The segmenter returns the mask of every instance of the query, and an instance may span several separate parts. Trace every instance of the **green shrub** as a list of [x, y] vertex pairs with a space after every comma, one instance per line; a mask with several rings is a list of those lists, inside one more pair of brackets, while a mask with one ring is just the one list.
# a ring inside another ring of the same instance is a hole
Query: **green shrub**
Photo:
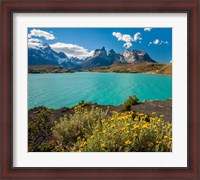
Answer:
[[52, 129], [53, 136], [54, 136], [57, 142], [57, 144], [61, 145], [63, 149], [71, 151], [75, 150], [77, 148], [73, 145], [77, 142], [78, 139], [84, 139], [90, 135], [91, 135], [93, 130], [96, 125], [100, 125], [101, 123], [101, 119], [106, 118], [107, 116], [107, 111], [103, 111], [97, 107], [97, 108], [92, 107], [91, 110], [89, 110], [79, 105], [74, 108], [75, 112], [75, 114], [73, 115], [69, 115], [69, 117], [65, 116], [61, 118], [59, 123], [58, 124], [56, 120], [54, 126]]
[[128, 96], [130, 97], [125, 101], [123, 105], [123, 109], [121, 110], [126, 111], [130, 111], [131, 110], [131, 106], [137, 104], [138, 100], [139, 100], [136, 95], [132, 96]]
[[56, 122], [52, 130], [53, 135], [56, 140], [59, 147], [55, 147], [58, 149], [61, 149], [61, 151], [70, 151], [93, 152], [137, 152], [167, 152], [172, 151], [172, 124], [162, 121], [162, 117], [150, 117], [144, 114], [135, 113], [131, 111], [122, 113], [114, 112], [110, 116], [105, 112], [97, 108], [93, 108], [90, 110], [88, 110], [79, 106], [74, 110], [76, 111], [74, 115], [70, 115], [69, 118], [65, 117], [58, 123]]
[[88, 106], [92, 105], [92, 102], [86, 102], [83, 100], [82, 100], [78, 103], [79, 104], [72, 107], [74, 109], [76, 107], [84, 107], [88, 105], [90, 105]]
[[52, 137], [51, 130], [52, 125], [50, 120], [49, 119], [51, 112], [50, 110], [44, 107], [40, 107], [35, 115], [34, 120], [30, 121], [28, 124], [28, 149], [30, 152], [49, 151], [53, 149], [54, 147], [44, 144], [47, 138], [49, 138], [51, 135]]

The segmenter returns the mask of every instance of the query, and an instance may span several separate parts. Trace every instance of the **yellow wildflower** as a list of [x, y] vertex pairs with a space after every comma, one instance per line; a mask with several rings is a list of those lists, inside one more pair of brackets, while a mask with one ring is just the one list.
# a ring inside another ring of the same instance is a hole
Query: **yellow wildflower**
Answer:
[[168, 127], [172, 127], [172, 126], [169, 122]]
[[153, 121], [156, 119], [152, 117], [151, 118], [150, 116], [150, 120]]
[[147, 123], [142, 126], [143, 129], [147, 129], [148, 128], [148, 124]]
[[125, 129], [126, 128], [123, 128], [119, 129], [123, 132]]
[[137, 117], [135, 117], [134, 120], [137, 121], [140, 119]]
[[119, 117], [118, 120], [121, 121], [123, 119]]
[[106, 130], [101, 131], [105, 134], [106, 132]]
[[169, 138], [170, 141], [172, 141], [172, 138]]
[[165, 134], [164, 139], [168, 139], [168, 135], [167, 137]]
[[91, 139], [95, 138], [94, 137], [94, 135], [90, 136]]
[[157, 113], [156, 112], [152, 112], [153, 115]]
[[118, 115], [118, 112], [114, 111], [111, 112], [115, 115]]
[[129, 141], [128, 139], [125, 143], [126, 145], [130, 145], [131, 143], [130, 139]]
[[101, 122], [103, 123], [107, 120], [104, 119], [102, 119]]
[[105, 144], [101, 144], [101, 145], [102, 150], [105, 146]]
[[125, 125], [128, 127], [131, 125], [128, 123]]
[[109, 127], [114, 128], [115, 128], [115, 125], [113, 124]]
[[139, 127], [139, 126], [135, 124], [134, 125], [134, 129], [140, 128]]
[[82, 143], [80, 147], [85, 147], [83, 146], [87, 145], [87, 142], [85, 141], [83, 142]]
[[133, 136], [136, 137], [139, 135], [136, 133], [135, 132]]

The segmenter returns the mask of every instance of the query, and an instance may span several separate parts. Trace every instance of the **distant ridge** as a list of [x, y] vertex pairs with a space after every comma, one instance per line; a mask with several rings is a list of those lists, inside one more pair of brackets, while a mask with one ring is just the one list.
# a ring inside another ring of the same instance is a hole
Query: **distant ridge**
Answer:
[[125, 50], [123, 54], [117, 53], [112, 49], [107, 53], [107, 52], [104, 46], [100, 49], [96, 49], [91, 57], [87, 57], [86, 59], [79, 59], [75, 57], [67, 57], [65, 53], [61, 52], [58, 53], [51, 49], [51, 47], [46, 43], [44, 43], [37, 47], [29, 47], [28, 50], [28, 64], [29, 66], [48, 65], [53, 65], [63, 67], [63, 68], [73, 70], [90, 69], [98, 67], [114, 65], [115, 64], [125, 64], [142, 63], [146, 62], [157, 63], [156, 61], [152, 59], [146, 51], [138, 50]]

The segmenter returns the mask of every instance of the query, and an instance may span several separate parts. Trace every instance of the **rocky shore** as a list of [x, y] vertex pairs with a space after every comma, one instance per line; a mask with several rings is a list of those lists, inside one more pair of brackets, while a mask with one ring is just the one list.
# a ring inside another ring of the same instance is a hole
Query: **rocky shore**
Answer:
[[[152, 112], [156, 112], [156, 116], [163, 115], [163, 120], [171, 122], [172, 120], [172, 99], [168, 99], [163, 101], [157, 100], [145, 101], [137, 103], [137, 104], [132, 106], [131, 109], [131, 110], [139, 113], [143, 113], [152, 116]], [[37, 115], [40, 110], [45, 109], [43, 110], [48, 110], [49, 113], [48, 114], [49, 120], [56, 121], [54, 120], [59, 120], [59, 118], [64, 116], [65, 115], [74, 114], [74, 108], [63, 107], [63, 108], [58, 109], [54, 109], [42, 107], [35, 107], [37, 108], [30, 109], [28, 112], [28, 120], [31, 121], [37, 118]], [[123, 104], [118, 106], [107, 105], [107, 106], [89, 103], [85, 103], [84, 107], [90, 109], [91, 107], [92, 106], [100, 108], [103, 110], [107, 110], [107, 108], [109, 112], [112, 113], [112, 111], [123, 112]]]

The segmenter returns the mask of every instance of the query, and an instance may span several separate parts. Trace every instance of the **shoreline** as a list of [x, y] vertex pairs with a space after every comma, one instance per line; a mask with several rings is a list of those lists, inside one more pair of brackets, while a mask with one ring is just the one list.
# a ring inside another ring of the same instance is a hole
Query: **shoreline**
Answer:
[[[131, 106], [131, 111], [142, 113], [149, 115], [151, 115], [152, 112], [157, 112], [158, 115], [164, 115], [167, 122], [172, 120], [172, 98], [169, 98], [165, 100], [144, 100], [143, 102], [139, 102], [136, 104]], [[74, 108], [80, 104], [78, 104], [71, 107], [66, 107], [66, 106], [59, 108], [51, 108], [43, 106], [39, 106], [32, 108], [28, 109], [28, 114], [36, 114], [39, 108], [40, 109], [45, 109], [56, 112], [60, 117], [65, 113], [70, 114], [72, 113], [73, 115]], [[103, 110], [105, 110], [109, 109], [110, 112], [115, 111], [119, 112], [123, 112], [123, 105], [124, 103], [117, 106], [111, 105], [103, 105], [95, 103], [89, 102], [85, 102], [83, 107], [89, 108], [93, 107], [91, 106], [97, 107]]]
[[31, 66], [28, 67], [28, 73], [38, 73], [36, 74], [43, 73], [66, 73], [85, 72], [102, 72], [106, 73], [110, 72], [119, 73], [136, 73], [149, 74], [168, 75], [172, 75], [172, 64], [151, 63], [150, 63], [141, 63], [137, 64], [118, 64], [109, 66], [105, 66], [95, 67], [87, 69], [77, 69], [69, 70], [71, 69], [66, 69], [63, 67], [51, 65]]
[[72, 72], [28, 72], [28, 74], [63, 74], [67, 73], [65, 74], [72, 73], [78, 73], [82, 72], [83, 73], [87, 72], [88, 74], [88, 72], [91, 73], [121, 73], [136, 74], [143, 74], [152, 75], [167, 76], [171, 76], [172, 78], [172, 75], [160, 74], [152, 73], [142, 72], [144, 73], [132, 72], [116, 72], [114, 71], [110, 72], [106, 71], [108, 72], [104, 71], [106, 72], [100, 71], [74, 71]]

